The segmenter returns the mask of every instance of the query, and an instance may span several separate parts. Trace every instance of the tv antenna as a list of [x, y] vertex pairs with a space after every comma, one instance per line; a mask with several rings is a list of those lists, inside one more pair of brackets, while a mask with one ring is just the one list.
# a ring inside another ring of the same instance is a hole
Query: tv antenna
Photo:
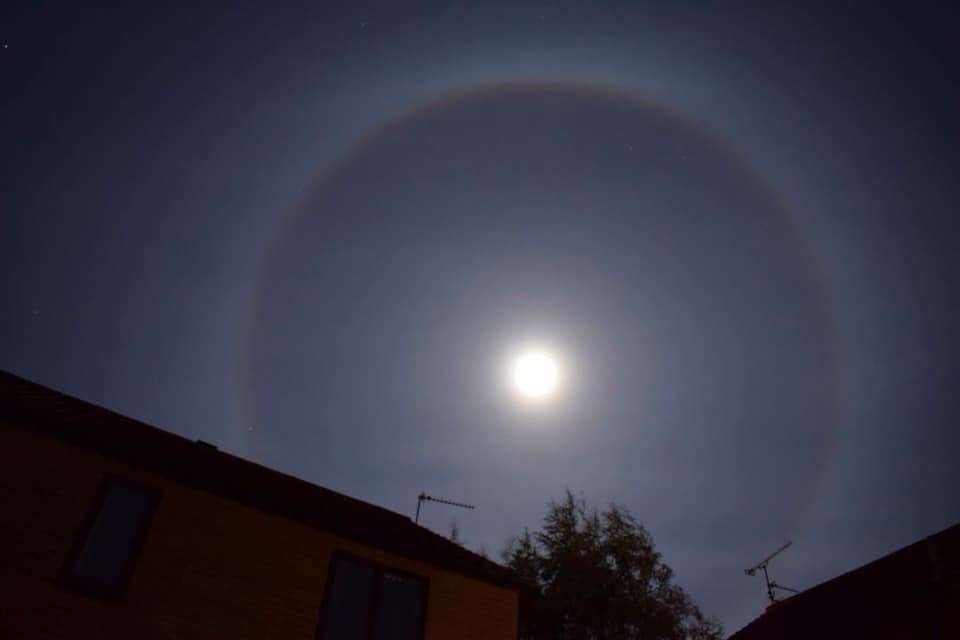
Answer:
[[452, 506], [473, 510], [475, 507], [471, 505], [434, 497], [429, 495], [422, 491], [418, 496], [415, 523], [418, 524], [421, 507], [422, 502], [436, 502]]
[[767, 567], [771, 560], [792, 545], [792, 540], [788, 542], [754, 566], [745, 570], [745, 574], [749, 576], [755, 576], [757, 571], [762, 570], [765, 580], [768, 594], [771, 604], [777, 602], [776, 595], [774, 590], [777, 589], [794, 593], [799, 593], [799, 591], [791, 588], [785, 587], [775, 582], [770, 580]]

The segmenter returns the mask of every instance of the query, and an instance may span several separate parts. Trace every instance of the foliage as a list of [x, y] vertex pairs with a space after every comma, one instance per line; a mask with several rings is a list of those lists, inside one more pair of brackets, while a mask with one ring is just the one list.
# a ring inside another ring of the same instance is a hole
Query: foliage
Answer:
[[719, 624], [704, 616], [681, 587], [672, 582], [673, 572], [663, 561], [646, 529], [623, 507], [612, 505], [602, 512], [587, 507], [584, 500], [576, 500], [568, 489], [563, 500], [551, 502], [540, 531], [532, 533], [525, 529], [521, 535], [508, 541], [503, 553], [504, 562], [531, 586], [521, 601], [521, 639], [527, 640], [718, 640], [723, 636]]

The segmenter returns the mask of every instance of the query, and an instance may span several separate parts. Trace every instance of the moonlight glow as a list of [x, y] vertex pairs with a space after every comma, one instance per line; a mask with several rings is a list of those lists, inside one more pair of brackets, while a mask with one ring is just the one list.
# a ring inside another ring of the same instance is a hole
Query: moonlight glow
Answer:
[[512, 387], [519, 395], [530, 400], [543, 401], [555, 395], [560, 381], [560, 369], [556, 359], [549, 352], [538, 350], [530, 350], [519, 353], [511, 363], [509, 375]]

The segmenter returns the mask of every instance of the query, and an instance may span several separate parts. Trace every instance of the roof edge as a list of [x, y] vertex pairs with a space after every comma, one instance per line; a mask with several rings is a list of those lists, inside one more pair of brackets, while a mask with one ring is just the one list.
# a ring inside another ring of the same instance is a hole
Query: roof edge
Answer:
[[[0, 370], [0, 414], [29, 429], [39, 431], [186, 485], [263, 512], [293, 520], [308, 526], [398, 555], [510, 589], [522, 589], [523, 581], [510, 570], [412, 522], [409, 517], [371, 503], [337, 492], [218, 449], [206, 442], [192, 440]], [[331, 511], [346, 517], [329, 518]]]

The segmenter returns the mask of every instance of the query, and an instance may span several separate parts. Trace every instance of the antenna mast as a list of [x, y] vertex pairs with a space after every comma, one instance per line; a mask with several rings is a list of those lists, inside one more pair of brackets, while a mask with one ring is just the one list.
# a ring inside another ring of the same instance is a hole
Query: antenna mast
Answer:
[[767, 567], [771, 560], [792, 545], [792, 540], [788, 542], [754, 566], [745, 570], [745, 574], [749, 576], [755, 576], [757, 571], [762, 570], [765, 580], [768, 596], [772, 605], [777, 601], [774, 589], [778, 589], [795, 593], [799, 593], [799, 591], [794, 589], [782, 586], [775, 582], [770, 580]]
[[436, 502], [452, 506], [473, 510], [475, 507], [471, 505], [434, 497], [429, 495], [422, 491], [418, 496], [415, 523], [418, 524], [421, 507], [422, 502]]

